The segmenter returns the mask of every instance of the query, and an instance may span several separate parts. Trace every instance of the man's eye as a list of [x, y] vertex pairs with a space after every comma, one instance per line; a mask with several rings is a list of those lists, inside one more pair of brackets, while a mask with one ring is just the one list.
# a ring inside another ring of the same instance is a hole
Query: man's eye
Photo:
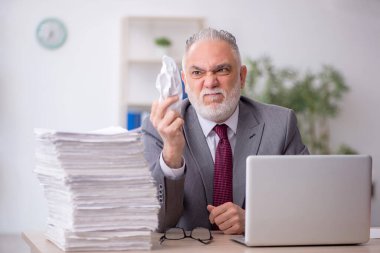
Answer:
[[195, 75], [196, 76], [201, 74], [201, 71], [195, 70], [196, 71], [192, 71], [192, 75]]
[[229, 68], [222, 68], [220, 69], [219, 70], [218, 68], [217, 73], [224, 74], [228, 74], [230, 72]]

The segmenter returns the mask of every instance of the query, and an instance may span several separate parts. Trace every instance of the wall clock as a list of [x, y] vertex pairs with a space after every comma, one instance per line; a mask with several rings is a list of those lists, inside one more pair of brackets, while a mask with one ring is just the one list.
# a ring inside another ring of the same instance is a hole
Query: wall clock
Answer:
[[63, 22], [56, 18], [49, 18], [42, 20], [39, 24], [36, 30], [36, 36], [39, 43], [39, 44], [45, 48], [50, 49], [56, 49], [61, 47], [65, 42], [67, 38], [67, 30]]

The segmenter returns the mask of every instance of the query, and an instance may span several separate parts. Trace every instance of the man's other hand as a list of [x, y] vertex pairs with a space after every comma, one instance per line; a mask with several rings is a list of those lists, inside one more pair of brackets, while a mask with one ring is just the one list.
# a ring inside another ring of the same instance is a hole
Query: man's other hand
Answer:
[[245, 210], [239, 206], [231, 202], [228, 202], [216, 207], [208, 204], [207, 209], [210, 212], [209, 219], [212, 224], [215, 223], [224, 234], [240, 234], [244, 233], [245, 229]]

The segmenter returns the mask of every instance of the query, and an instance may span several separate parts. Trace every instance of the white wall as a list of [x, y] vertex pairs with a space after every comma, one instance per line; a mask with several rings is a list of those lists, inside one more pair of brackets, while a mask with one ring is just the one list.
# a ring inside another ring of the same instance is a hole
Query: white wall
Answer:
[[[380, 136], [377, 132], [380, 127], [380, 120], [376, 111], [380, 106], [378, 69], [380, 65], [380, 0], [329, 0], [315, 1], [293, 0], [282, 1], [266, 0], [259, 1], [239, 0], [231, 1], [209, 0], [178, 1], [174, 0], [157, 1], [121, 0], [61, 0], [1, 0], [0, 5], [0, 200], [0, 233], [7, 233], [44, 228], [47, 211], [42, 189], [32, 171], [34, 166], [34, 154], [33, 127], [53, 128], [63, 130], [90, 130], [117, 124], [118, 108], [120, 33], [120, 18], [130, 15], [204, 16], [210, 26], [228, 30], [236, 35], [243, 57], [269, 54], [279, 66], [289, 65], [300, 68], [316, 70], [323, 63], [332, 64], [342, 71], [352, 91], [345, 98], [343, 111], [332, 125], [332, 137], [333, 145], [345, 142], [359, 151], [373, 155], [374, 179], [377, 183], [376, 198], [373, 208], [373, 225], [380, 225], [380, 149], [376, 148]], [[45, 50], [37, 44], [34, 32], [39, 21], [52, 15], [64, 21], [70, 34], [65, 45], [56, 51]]]

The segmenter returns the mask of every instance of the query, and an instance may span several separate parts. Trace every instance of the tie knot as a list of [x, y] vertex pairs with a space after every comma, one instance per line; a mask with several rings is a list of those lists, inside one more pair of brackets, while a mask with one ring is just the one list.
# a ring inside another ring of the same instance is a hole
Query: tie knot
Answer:
[[224, 124], [220, 124], [222, 125], [217, 125], [214, 127], [214, 131], [216, 132], [220, 139], [228, 139], [227, 130], [228, 126]]

